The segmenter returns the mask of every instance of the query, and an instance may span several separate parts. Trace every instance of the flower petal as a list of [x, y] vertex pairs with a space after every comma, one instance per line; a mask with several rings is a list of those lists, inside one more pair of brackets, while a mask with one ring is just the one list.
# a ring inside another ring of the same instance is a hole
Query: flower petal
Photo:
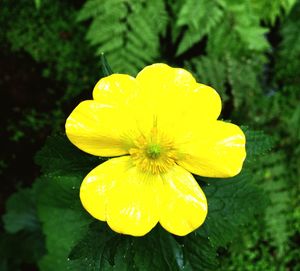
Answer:
[[189, 171], [201, 176], [212, 177], [219, 177], [223, 178], [235, 176], [239, 173], [241, 169], [246, 156], [245, 145], [245, 136], [242, 130], [237, 126], [233, 124], [220, 121], [216, 121], [211, 123], [207, 123], [199, 126], [195, 125], [186, 136], [180, 144], [179, 157], [177, 163]]
[[85, 209], [94, 217], [103, 221], [107, 221], [108, 225], [115, 231], [121, 233], [136, 236], [142, 236], [149, 232], [157, 223], [159, 219], [159, 202], [162, 186], [162, 181], [159, 176], [149, 175], [142, 173], [132, 164], [132, 159], [128, 156], [111, 159], [98, 166], [87, 175], [82, 184], [80, 190], [80, 199]]
[[136, 128], [136, 123], [132, 115], [130, 110], [123, 107], [119, 108], [115, 106], [103, 104], [96, 101], [89, 100], [81, 103], [75, 108], [66, 121], [66, 133], [70, 141], [80, 149], [91, 154], [101, 156], [116, 156], [126, 154], [128, 153], [127, 142]]
[[165, 91], [175, 91], [172, 89], [169, 87], [182, 88], [186, 88], [196, 83], [194, 77], [187, 71], [183, 69], [179, 68], [173, 68], [165, 64], [161, 63], [157, 63], [146, 67], [141, 71], [140, 71], [136, 77], [137, 81], [142, 85], [145, 92], [149, 92], [153, 95], [157, 95]]
[[93, 93], [93, 99], [105, 104], [121, 106], [128, 106], [129, 103], [133, 101], [139, 92], [139, 84], [135, 78], [125, 74], [114, 74], [100, 79], [94, 88]]
[[205, 220], [207, 213], [207, 203], [206, 198], [201, 188], [190, 173], [181, 167], [176, 165], [168, 172], [162, 176], [164, 185], [163, 195], [164, 201], [161, 208], [160, 224], [168, 231], [176, 235], [182, 236], [191, 232], [200, 226]]
[[211, 87], [201, 84], [196, 83], [194, 77], [187, 71], [183, 69], [170, 67], [165, 64], [156, 64], [146, 67], [135, 77], [141, 86], [141, 95], [144, 99], [144, 110], [154, 114], [161, 126], [169, 128], [170, 127], [186, 125], [186, 121], [194, 122], [201, 120], [216, 120], [220, 114], [222, 105], [219, 94]]
[[116, 185], [119, 180], [121, 175], [130, 167], [129, 161], [130, 157], [126, 156], [125, 157], [115, 158], [109, 160], [103, 163], [92, 170], [84, 179], [81, 185], [80, 190], [80, 197], [82, 204], [87, 211], [94, 217], [105, 222], [106, 218], [106, 210], [107, 200], [109, 193]]
[[107, 206], [107, 224], [115, 231], [124, 234], [135, 236], [142, 236], [149, 232], [157, 223], [159, 219], [159, 202], [162, 189], [162, 181], [159, 175], [153, 175], [140, 172], [136, 167], [132, 167], [121, 176], [118, 184], [112, 189]]

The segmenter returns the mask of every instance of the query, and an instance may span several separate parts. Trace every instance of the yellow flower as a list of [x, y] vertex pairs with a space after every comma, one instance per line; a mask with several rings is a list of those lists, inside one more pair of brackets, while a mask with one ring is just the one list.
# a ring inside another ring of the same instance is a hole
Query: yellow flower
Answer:
[[245, 148], [245, 136], [239, 127], [233, 124], [217, 120], [221, 111], [221, 101], [217, 92], [211, 87], [197, 83], [191, 74], [184, 69], [172, 68], [165, 64], [156, 64], [145, 67], [135, 78], [124, 74], [114, 74], [99, 80], [93, 91], [93, 100], [82, 101], [74, 110], [66, 121], [66, 133], [70, 141], [80, 149], [93, 155], [105, 157], [117, 156], [96, 167], [84, 179], [80, 189], [80, 199], [85, 209], [95, 218], [104, 221], [116, 232], [136, 236], [145, 235], [159, 222], [166, 230], [176, 235], [183, 236], [198, 228], [205, 220], [207, 213], [207, 203], [205, 195], [191, 173], [208, 177], [231, 177], [239, 173], [246, 155]]

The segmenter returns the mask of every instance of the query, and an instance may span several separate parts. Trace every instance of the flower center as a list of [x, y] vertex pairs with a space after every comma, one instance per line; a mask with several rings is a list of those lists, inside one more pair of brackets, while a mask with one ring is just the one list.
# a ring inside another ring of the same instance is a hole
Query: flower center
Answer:
[[175, 164], [176, 158], [176, 149], [175, 149], [172, 141], [167, 139], [164, 135], [158, 133], [156, 125], [154, 126], [148, 136], [142, 135], [134, 140], [134, 146], [128, 150], [135, 165], [142, 171], [146, 173], [157, 174], [164, 173]]
[[161, 151], [161, 146], [157, 144], [151, 144], [146, 147], [146, 152], [147, 156], [151, 159], [155, 159], [159, 157], [161, 153], [162, 149]]

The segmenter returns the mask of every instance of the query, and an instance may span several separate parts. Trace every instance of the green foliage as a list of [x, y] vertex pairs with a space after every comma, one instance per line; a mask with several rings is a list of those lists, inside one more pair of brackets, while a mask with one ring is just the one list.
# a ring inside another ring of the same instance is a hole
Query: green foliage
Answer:
[[145, 1], [137, 1], [129, 3], [118, 0], [108, 0], [104, 1], [96, 0], [88, 0], [78, 15], [78, 20], [81, 21], [89, 19], [94, 19], [87, 34], [87, 38], [91, 44], [97, 46], [96, 53], [99, 55], [104, 52], [106, 53], [108, 60], [115, 72], [125, 72], [134, 74], [146, 64], [152, 62], [159, 57], [160, 37], [165, 31], [167, 19], [165, 8], [165, 4], [163, 0]]
[[187, 1], [182, 1], [182, 4], [179, 10], [178, 16], [176, 19], [176, 32], [177, 36], [182, 31], [184, 31], [184, 34], [181, 40], [177, 49], [177, 55], [181, 54], [190, 48], [200, 40], [205, 35], [209, 34], [212, 28], [221, 22], [223, 18], [223, 12], [222, 5], [224, 5], [223, 1], [211, 0], [189, 0]]
[[[89, 98], [92, 85], [99, 78], [112, 72], [99, 60], [105, 52], [113, 71], [134, 74], [145, 65], [159, 60], [177, 66], [185, 66], [196, 76], [198, 81], [212, 86], [221, 94], [223, 103], [222, 117], [263, 131], [253, 131], [243, 128], [247, 138], [247, 158], [244, 169], [240, 175], [226, 180], [218, 180], [196, 177], [208, 197], [209, 213], [205, 224], [187, 237], [174, 237], [158, 226], [147, 236], [139, 238], [120, 235], [113, 232], [103, 223], [94, 221], [82, 208], [78, 195], [81, 181], [90, 170], [104, 161], [79, 152], [62, 136], [50, 137], [44, 148], [35, 158], [44, 173], [30, 189], [21, 190], [9, 199], [3, 220], [6, 232], [0, 236], [1, 268], [5, 270], [18, 270], [23, 262], [38, 262], [40, 270], [197, 270], [251, 271], [256, 270], [300, 270], [298, 241], [300, 230], [300, 189], [299, 184], [300, 144], [300, 109], [299, 105], [300, 51], [299, 40], [300, 18], [300, 2], [295, 0], [242, 0], [191, 0], [183, 1], [157, 0], [153, 1], [89, 0], [81, 7], [63, 1], [6, 1], [1, 2], [0, 17], [0, 41], [15, 52], [25, 52], [41, 65], [41, 74], [56, 81], [62, 87], [55, 109], [48, 114], [34, 110], [25, 111], [22, 121], [11, 123], [8, 130], [13, 134], [12, 139], [24, 138], [29, 130], [36, 133], [48, 125], [58, 127], [64, 120], [63, 106], [67, 105], [66, 100], [76, 103], [80, 100], [73, 98], [89, 89]], [[52, 124], [56, 118], [58, 124]]]
[[37, 9], [39, 9], [42, 3], [42, 1], [40, 0], [34, 0], [35, 5]]
[[286, 171], [284, 154], [280, 152], [269, 154], [268, 159], [264, 161], [260, 160], [261, 163], [266, 170], [264, 172], [265, 179], [264, 182], [264, 188], [269, 195], [270, 201], [270, 206], [266, 210], [265, 216], [266, 232], [271, 236], [271, 240], [278, 249], [278, 255], [283, 257], [283, 253], [286, 252], [287, 248], [290, 231], [288, 231], [288, 226], [290, 223], [290, 218], [289, 214], [291, 211], [291, 196], [289, 191], [286, 186], [286, 179], [288, 179], [288, 175]]
[[37, 230], [40, 226], [39, 222], [37, 218], [36, 210], [35, 195], [34, 196], [35, 191], [29, 189], [25, 189], [18, 192], [11, 196], [7, 202], [7, 213], [3, 216], [4, 226], [6, 231], [10, 233], [16, 233], [24, 229], [29, 231], [33, 231]]
[[91, 220], [87, 213], [83, 210], [78, 196], [80, 185], [84, 176], [95, 164], [96, 160], [92, 160], [91, 156], [85, 155], [71, 145], [65, 137], [56, 136], [48, 139], [46, 146], [43, 150], [39, 152], [36, 158], [37, 162], [41, 165], [44, 175], [38, 180], [37, 187], [38, 214], [43, 226], [43, 232], [46, 237], [46, 244], [47, 254], [40, 260], [39, 265], [41, 270], [53, 270], [54, 265], [56, 270], [76, 269], [75, 265], [67, 259], [70, 250], [80, 238], [80, 237], [86, 230]]
[[[1, 2], [3, 6], [0, 22], [5, 30], [5, 38], [11, 45], [12, 50], [20, 52], [24, 51], [30, 54], [36, 62], [46, 63], [46, 68], [42, 71], [45, 77], [54, 78], [58, 81], [64, 82], [65, 89], [61, 95], [64, 101], [79, 94], [83, 89], [87, 87], [87, 82], [95, 81], [97, 78], [97, 61], [92, 57], [92, 52], [88, 46], [82, 46], [86, 29], [82, 25], [74, 24], [77, 13], [75, 9], [66, 2], [45, 0], [37, 11], [33, 1], [15, 1], [5, 0]], [[87, 61], [90, 64], [86, 65]]]
[[279, 0], [267, 1], [253, 0], [252, 3], [254, 8], [261, 18], [268, 23], [274, 24], [276, 20], [279, 16], [281, 19], [285, 14], [289, 12], [296, 2], [298, 0]]
[[230, 99], [236, 109], [241, 110], [246, 106], [253, 103], [254, 98], [259, 94], [261, 90], [259, 84], [258, 72], [261, 70], [261, 66], [264, 62], [264, 56], [259, 57], [255, 55], [247, 56], [243, 56], [238, 59], [228, 53], [224, 56], [219, 58], [215, 56], [210, 56], [196, 57], [186, 62], [186, 66], [190, 69], [194, 71], [196, 76], [199, 81], [212, 86], [220, 93], [223, 102], [226, 102]]
[[165, 233], [162, 229], [157, 227], [145, 237], [137, 238], [119, 235], [113, 232], [103, 223], [96, 222], [91, 225], [90, 229], [86, 235], [73, 249], [70, 255], [70, 259], [80, 264], [81, 269], [94, 271], [99, 270], [174, 270], [180, 270], [184, 265], [181, 247], [171, 235]]
[[35, 198], [36, 193], [35, 189], [24, 189], [17, 192], [10, 197], [7, 203], [6, 209], [6, 213], [3, 217], [4, 226], [7, 232], [0, 235], [0, 268], [5, 271], [14, 270], [19, 270], [22, 263], [35, 263], [45, 252], [44, 241], [44, 237], [41, 230], [41, 224], [38, 218], [37, 214]]
[[230, 52], [236, 56], [240, 53], [247, 50], [258, 52], [264, 51], [270, 47], [264, 35], [269, 29], [260, 26], [260, 17], [254, 12], [250, 1], [239, 2], [241, 1], [226, 0], [224, 3], [226, 11], [222, 26], [217, 25], [212, 30], [213, 35], [209, 35], [207, 49], [209, 54], [221, 56], [226, 52]]

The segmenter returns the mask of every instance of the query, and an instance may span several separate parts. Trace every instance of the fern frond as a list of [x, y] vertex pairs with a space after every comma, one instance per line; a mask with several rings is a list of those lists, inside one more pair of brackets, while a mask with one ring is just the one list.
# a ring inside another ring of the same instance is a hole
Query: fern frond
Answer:
[[257, 56], [242, 57], [238, 59], [227, 53], [224, 57], [217, 57], [213, 55], [204, 56], [200, 58], [197, 57], [185, 63], [190, 70], [193, 70], [199, 82], [212, 86], [218, 91], [222, 98], [222, 101], [225, 102], [232, 96], [235, 109], [239, 109], [246, 104], [251, 104], [256, 96], [261, 90], [258, 75], [261, 70], [262, 63], [264, 62], [264, 58]]
[[241, 2], [226, 0], [224, 8], [226, 12], [222, 21], [222, 25], [216, 24], [210, 31], [214, 34], [209, 36], [207, 48], [209, 54], [216, 55], [220, 57], [226, 52], [230, 52], [233, 54], [238, 55], [242, 52], [248, 50], [258, 52], [263, 52], [269, 48], [269, 44], [265, 36], [268, 30], [268, 29], [260, 26], [260, 18], [254, 11], [249, 2]]
[[133, 75], [144, 66], [154, 61], [159, 56], [160, 50], [160, 37], [165, 31], [167, 23], [167, 16], [164, 0], [156, 0], [149, 2], [144, 1], [128, 2], [120, 0], [88, 0], [81, 10], [78, 17], [78, 21], [93, 19], [86, 37], [91, 45], [97, 46], [96, 53], [98, 55], [104, 52], [112, 68], [116, 72], [125, 72]]
[[300, 37], [299, 33], [300, 25], [300, 18], [299, 14], [300, 10], [300, 2], [298, 2], [291, 12], [289, 16], [283, 23], [281, 30], [282, 41], [279, 47], [278, 58], [276, 67], [277, 73], [276, 77], [280, 80], [284, 80], [286, 86], [287, 82], [288, 83], [293, 86], [296, 86], [295, 91], [298, 91], [299, 82], [300, 68], [300, 62], [296, 60], [300, 59]]
[[265, 212], [265, 218], [266, 232], [271, 238], [272, 243], [277, 249], [278, 256], [282, 256], [287, 248], [288, 239], [290, 234], [289, 227], [289, 222], [292, 203], [291, 200], [290, 189], [287, 181], [289, 177], [286, 164], [286, 158], [283, 152], [277, 151], [279, 152], [273, 152], [268, 155], [268, 159], [261, 159], [260, 163], [262, 164], [257, 174], [263, 177], [264, 181], [262, 182], [262, 186], [269, 196], [270, 202]]
[[190, 61], [185, 63], [189, 70], [193, 70], [197, 79], [197, 81], [211, 86], [218, 91], [222, 98], [224, 102], [228, 100], [228, 96], [226, 92], [227, 72], [227, 67], [226, 62], [220, 60], [219, 58], [207, 56], [204, 56], [200, 58], [195, 58]]
[[277, 17], [281, 18], [285, 15], [289, 13], [292, 7], [293, 7], [297, 0], [271, 0], [273, 1], [265, 0], [255, 0], [251, 2], [255, 10], [264, 21], [271, 24], [273, 26], [275, 22]]
[[179, 29], [185, 28], [184, 34], [179, 44], [176, 54], [179, 55], [185, 52], [201, 39], [205, 35], [209, 33], [212, 28], [216, 25], [221, 22], [223, 15], [223, 11], [221, 7], [220, 1], [214, 0], [186, 0], [180, 8], [178, 17], [176, 23], [176, 27]]

